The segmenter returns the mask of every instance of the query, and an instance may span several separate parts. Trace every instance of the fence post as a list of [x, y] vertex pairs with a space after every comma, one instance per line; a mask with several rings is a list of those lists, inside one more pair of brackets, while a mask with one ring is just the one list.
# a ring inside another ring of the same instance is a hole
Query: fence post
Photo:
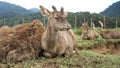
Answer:
[[3, 20], [3, 26], [5, 26], [6, 25], [5, 18]]
[[105, 16], [104, 16], [103, 20], [104, 18], [104, 24], [103, 28], [106, 28]]
[[77, 27], [77, 15], [75, 15], [75, 30]]
[[22, 24], [24, 24], [24, 18], [22, 16]]
[[116, 29], [118, 26], [118, 21], [116, 19]]
[[92, 19], [91, 17], [90, 27], [92, 28]]

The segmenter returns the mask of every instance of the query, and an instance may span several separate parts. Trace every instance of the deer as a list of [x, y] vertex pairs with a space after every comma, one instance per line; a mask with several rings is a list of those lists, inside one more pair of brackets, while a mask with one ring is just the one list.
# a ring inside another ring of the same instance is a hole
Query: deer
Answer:
[[100, 30], [100, 35], [103, 37], [101, 38], [108, 39], [120, 39], [120, 31], [114, 29], [110, 29], [108, 30]]
[[75, 50], [74, 49], [77, 45], [76, 39], [74, 34], [72, 30], [71, 31], [71, 26], [67, 20], [66, 21], [67, 13], [68, 12], [64, 12], [64, 8], [62, 6], [61, 9], [62, 10], [58, 11], [55, 6], [52, 6], [53, 11], [49, 11], [49, 10], [40, 5], [41, 14], [44, 16], [47, 16], [48, 18], [47, 27], [45, 32], [43, 32], [41, 39], [41, 46], [43, 53], [42, 52], [43, 56], [50, 58], [52, 58], [58, 56], [71, 56], [74, 52], [75, 54]]
[[[94, 25], [94, 29], [90, 29], [88, 24], [84, 22], [84, 24], [83, 22], [81, 27], [83, 30], [82, 35], [82, 39], [85, 40], [89, 40], [94, 39], [98, 37], [98, 34], [96, 30], [95, 31], [95, 27]], [[93, 24], [92, 23], [92, 25], [93, 25]]]

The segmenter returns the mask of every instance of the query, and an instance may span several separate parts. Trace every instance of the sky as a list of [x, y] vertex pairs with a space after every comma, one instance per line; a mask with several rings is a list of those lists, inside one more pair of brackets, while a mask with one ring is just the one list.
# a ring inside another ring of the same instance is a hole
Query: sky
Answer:
[[92, 13], [95, 13], [93, 12], [98, 13], [99, 13], [106, 9], [107, 8], [114, 3], [120, 1], [118, 0], [0, 0], [1, 1], [3, 1], [18, 5], [23, 7], [27, 9], [34, 8], [39, 8], [39, 5], [41, 5], [50, 10], [51, 12], [52, 10], [51, 6], [53, 5], [56, 6], [57, 9], [61, 9], [59, 8], [64, 7], [64, 10], [70, 12], [83, 12], [88, 11]]

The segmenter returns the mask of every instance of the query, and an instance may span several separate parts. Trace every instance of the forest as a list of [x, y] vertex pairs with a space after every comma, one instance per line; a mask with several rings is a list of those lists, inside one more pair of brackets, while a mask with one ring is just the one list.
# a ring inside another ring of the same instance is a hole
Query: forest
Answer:
[[[99, 21], [103, 22], [104, 23], [105, 21], [105, 25], [106, 27], [104, 28], [113, 28], [120, 27], [119, 21], [120, 23], [120, 18], [118, 17], [119, 18], [114, 18], [102, 15], [102, 14], [95, 13], [85, 12], [78, 12], [74, 13], [72, 12], [68, 12], [68, 14], [67, 18], [68, 22], [72, 25], [73, 28], [79, 28], [83, 22], [87, 22], [90, 26], [91, 21], [92, 22], [94, 23], [96, 27], [100, 27]], [[40, 12], [36, 13], [33, 13], [28, 15], [22, 16], [17, 16], [10, 18], [4, 18], [0, 19], [0, 26], [6, 25], [11, 26], [24, 23], [31, 23], [34, 19], [38, 19], [42, 21], [44, 25], [46, 25], [47, 19], [47, 17], [43, 17]]]

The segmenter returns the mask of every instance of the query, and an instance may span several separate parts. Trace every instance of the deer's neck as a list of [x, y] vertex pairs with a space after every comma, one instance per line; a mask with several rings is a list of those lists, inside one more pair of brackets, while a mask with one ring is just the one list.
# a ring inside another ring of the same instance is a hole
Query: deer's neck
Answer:
[[46, 38], [47, 40], [47, 45], [49, 45], [49, 47], [54, 47], [56, 42], [57, 37], [57, 33], [54, 29], [51, 23], [49, 22], [51, 21], [48, 21], [47, 28]]

